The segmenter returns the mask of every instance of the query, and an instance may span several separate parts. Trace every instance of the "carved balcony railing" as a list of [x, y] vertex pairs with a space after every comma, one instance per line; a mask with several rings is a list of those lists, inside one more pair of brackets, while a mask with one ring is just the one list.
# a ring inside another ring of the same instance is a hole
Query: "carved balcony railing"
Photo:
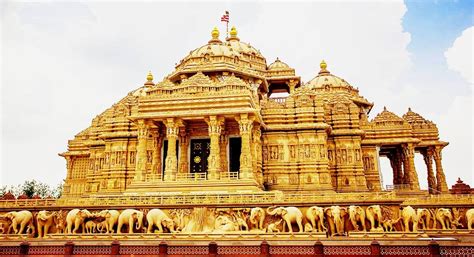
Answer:
[[284, 104], [286, 101], [287, 97], [273, 97], [268, 99], [271, 100], [280, 104]]
[[223, 180], [235, 180], [239, 179], [239, 172], [225, 172], [227, 173], [222, 173], [220, 179]]
[[207, 180], [207, 173], [186, 173], [184, 174], [177, 174], [176, 179], [178, 181], [200, 181]]
[[162, 174], [146, 174], [146, 181], [151, 182], [159, 182], [163, 181], [163, 177]]

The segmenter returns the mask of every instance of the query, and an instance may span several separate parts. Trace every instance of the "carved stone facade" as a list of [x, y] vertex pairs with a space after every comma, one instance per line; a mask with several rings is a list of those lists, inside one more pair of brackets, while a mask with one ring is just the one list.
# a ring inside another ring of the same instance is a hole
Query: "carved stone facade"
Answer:
[[[358, 90], [342, 79], [332, 74], [324, 61], [320, 65], [320, 70], [316, 77], [306, 83], [302, 82], [293, 69], [279, 59], [267, 66], [265, 59], [257, 49], [239, 40], [235, 28], [224, 42], [219, 39], [219, 31], [213, 29], [211, 41], [194, 50], [179, 63], [174, 71], [158, 83], [153, 82], [153, 76], [149, 73], [145, 84], [93, 119], [91, 126], [81, 132], [68, 142], [68, 151], [61, 154], [67, 160], [67, 175], [63, 197], [122, 196], [132, 194], [151, 194], [205, 191], [226, 192], [259, 192], [276, 190], [291, 193], [383, 191], [379, 158], [389, 158], [393, 172], [393, 188], [420, 193], [418, 174], [427, 176], [429, 193], [435, 194], [448, 192], [442, 164], [442, 150], [448, 143], [440, 141], [436, 125], [410, 110], [401, 117], [385, 109], [372, 120], [367, 119], [373, 104], [360, 95]], [[426, 173], [415, 169], [414, 158], [417, 153], [422, 154], [426, 164]], [[280, 92], [285, 97], [276, 97]]]

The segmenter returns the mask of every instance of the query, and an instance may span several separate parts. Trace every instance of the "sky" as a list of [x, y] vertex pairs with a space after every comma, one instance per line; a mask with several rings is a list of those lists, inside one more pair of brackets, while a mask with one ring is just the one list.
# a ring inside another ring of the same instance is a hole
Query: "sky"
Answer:
[[[64, 179], [66, 174], [66, 162], [58, 153], [67, 151], [67, 141], [91, 124], [94, 117], [135, 89], [143, 85], [147, 72], [151, 69], [157, 82], [173, 71], [175, 65], [192, 50], [208, 42], [213, 27], [217, 26], [223, 35], [226, 26], [219, 19], [226, 9], [230, 12], [230, 25], [236, 26], [241, 41], [248, 42], [261, 51], [269, 64], [278, 57], [295, 69], [305, 83], [318, 74], [320, 60], [325, 60], [331, 73], [343, 78], [360, 90], [360, 94], [376, 104], [369, 115], [371, 119], [386, 107], [401, 117], [409, 108], [437, 124], [441, 140], [450, 142], [443, 152], [443, 164], [449, 188], [459, 177], [474, 187], [472, 138], [473, 106], [472, 102], [473, 78], [473, 1], [421, 1], [360, 1], [272, 2], [230, 1], [208, 2], [117, 1], [6, 1], [0, 3], [1, 38], [0, 67], [1, 84], [0, 99], [0, 185], [18, 184], [28, 179], [36, 179], [54, 186]], [[416, 154], [416, 166], [422, 188], [426, 188], [426, 170], [421, 155]], [[381, 157], [381, 163], [384, 185], [390, 185], [392, 176], [388, 160]]]

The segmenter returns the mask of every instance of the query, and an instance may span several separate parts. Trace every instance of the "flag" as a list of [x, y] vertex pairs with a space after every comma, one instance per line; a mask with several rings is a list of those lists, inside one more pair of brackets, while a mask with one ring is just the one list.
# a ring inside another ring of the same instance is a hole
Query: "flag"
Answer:
[[221, 22], [227, 22], [228, 24], [229, 20], [229, 12], [227, 11], [225, 11], [225, 13], [221, 18]]

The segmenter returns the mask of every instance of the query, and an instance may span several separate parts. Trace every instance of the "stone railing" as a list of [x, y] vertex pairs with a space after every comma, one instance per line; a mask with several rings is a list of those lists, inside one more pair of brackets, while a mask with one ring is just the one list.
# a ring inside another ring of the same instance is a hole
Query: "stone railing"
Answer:
[[269, 98], [269, 100], [282, 104], [284, 104], [286, 101], [287, 97], [272, 97], [274, 98]]
[[391, 201], [395, 203], [400, 203], [404, 200], [397, 197], [396, 194], [383, 192], [370, 194], [362, 193], [302, 194], [284, 194], [280, 191], [273, 191], [269, 192], [249, 193], [248, 194], [226, 193], [194, 194], [183, 193], [152, 195], [134, 195], [101, 197], [81, 198], [43, 199], [9, 200], [0, 200], [0, 209], [12, 209], [16, 208], [21, 209], [35, 208], [80, 207], [108, 206], [119, 207], [145, 207], [158, 205], [163, 206], [186, 205], [192, 206], [203, 205], [231, 205], [238, 204], [243, 206], [274, 205], [287, 205], [290, 203], [296, 206], [307, 205], [347, 205], [355, 203], [372, 204]]

